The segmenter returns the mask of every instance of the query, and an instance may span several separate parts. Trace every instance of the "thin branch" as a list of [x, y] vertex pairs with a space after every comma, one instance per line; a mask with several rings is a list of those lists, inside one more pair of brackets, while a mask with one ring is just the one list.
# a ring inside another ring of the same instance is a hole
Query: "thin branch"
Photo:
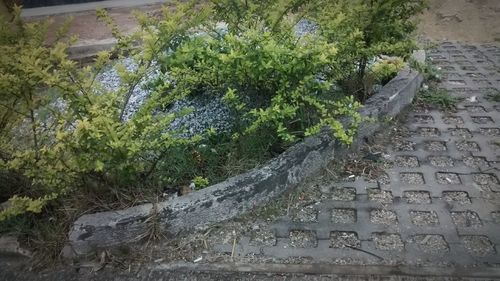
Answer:
[[31, 117], [27, 114], [14, 109], [15, 108], [10, 107], [10, 106], [0, 103], [0, 107], [1, 106], [13, 112], [23, 116], [27, 118]]

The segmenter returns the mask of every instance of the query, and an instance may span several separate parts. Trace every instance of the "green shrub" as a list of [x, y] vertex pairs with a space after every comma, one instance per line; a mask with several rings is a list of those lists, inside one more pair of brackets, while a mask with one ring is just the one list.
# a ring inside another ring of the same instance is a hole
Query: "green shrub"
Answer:
[[[284, 30], [290, 31], [293, 26], [293, 19], [290, 23], [291, 16], [309, 2], [315, 2], [308, 0], [257, 0], [253, 1], [243, 0], [210, 0], [213, 6], [214, 12], [214, 20], [223, 22], [227, 24], [230, 32], [235, 34], [250, 29], [272, 32], [281, 32]], [[301, 17], [295, 16], [295, 21]]]
[[[81, 67], [66, 56], [67, 42], [59, 41], [53, 46], [45, 46], [47, 23], [22, 23], [17, 10], [15, 22], [19, 28], [9, 28], [10, 23], [2, 19], [0, 32], [1, 44], [0, 73], [1, 111], [2, 121], [0, 145], [1, 151], [0, 170], [15, 175], [21, 175], [29, 184], [10, 196], [10, 208], [0, 211], [0, 221], [25, 212], [39, 213], [48, 202], [80, 190], [98, 193], [117, 193], [132, 189], [147, 188], [151, 190], [162, 188], [167, 177], [158, 168], [158, 163], [172, 156], [171, 152], [198, 142], [201, 137], [197, 136], [188, 139], [179, 137], [179, 132], [166, 130], [171, 122], [181, 114], [162, 114], [161, 110], [168, 101], [158, 102], [159, 91], [153, 92], [139, 112], [129, 120], [124, 120], [124, 114], [133, 90], [149, 72], [158, 55], [168, 49], [174, 49], [185, 36], [188, 30], [198, 25], [207, 15], [206, 10], [195, 11], [192, 4], [178, 6], [174, 15], [164, 8], [164, 18], [157, 20], [138, 15], [142, 29], [130, 36], [122, 36], [114, 25], [113, 31], [119, 42], [115, 51], [120, 57], [126, 54], [138, 65], [135, 71], [129, 72], [119, 63], [116, 67], [123, 83], [116, 91], [109, 91], [97, 82], [97, 77], [110, 63], [110, 52], [101, 52], [92, 66]], [[105, 21], [111, 22], [104, 12], [100, 11], [100, 15]], [[141, 48], [132, 48], [137, 41], [141, 44]]]
[[435, 66], [428, 62], [418, 62], [414, 60], [410, 60], [410, 65], [412, 68], [416, 70], [424, 76], [424, 80], [429, 82], [430, 83], [440, 82], [442, 78], [442, 72], [440, 68]]
[[400, 70], [402, 70], [405, 65], [403, 60], [399, 58], [388, 58], [381, 60], [377, 61], [371, 68], [371, 74], [374, 76], [378, 83], [384, 84], [388, 83], [391, 79], [395, 77]]
[[[338, 96], [332, 93], [333, 81], [320, 78], [326, 70], [334, 65], [337, 58], [337, 50], [334, 44], [328, 43], [317, 36], [298, 38], [291, 32], [283, 32], [273, 33], [251, 28], [234, 34], [230, 31], [226, 34], [215, 33], [197, 37], [180, 46], [178, 50], [166, 63], [170, 68], [170, 75], [179, 87], [186, 87], [184, 91], [194, 94], [212, 93], [217, 94], [224, 94], [224, 99], [239, 115], [235, 136], [257, 133], [261, 130], [272, 130], [285, 143], [292, 143], [302, 137], [318, 133], [321, 127], [326, 125], [331, 127], [335, 136], [345, 143], [350, 143], [360, 121], [357, 111], [360, 105], [349, 97]], [[350, 126], [346, 127], [338, 120], [342, 116], [352, 117]]]
[[426, 0], [317, 0], [310, 3], [308, 7], [310, 11], [308, 15], [318, 24], [319, 32], [331, 42], [335, 43], [339, 51], [339, 67], [344, 75], [342, 84], [349, 93], [356, 93], [361, 100], [366, 99], [371, 92], [372, 88], [370, 83], [367, 84], [365, 80], [369, 66], [373, 59], [381, 55], [396, 56], [407, 58], [416, 47], [412, 34], [416, 27], [415, 16], [425, 8]]
[[491, 101], [498, 102], [500, 102], [500, 92], [494, 91], [496, 92], [491, 92], [486, 95], [486, 98]]
[[[39, 213], [65, 199], [74, 203], [81, 194], [107, 194], [104, 204], [140, 193], [157, 195], [166, 188], [194, 184], [200, 188], [246, 170], [283, 151], [286, 147], [303, 138], [318, 133], [325, 125], [340, 142], [351, 144], [361, 119], [358, 110], [361, 105], [352, 95], [362, 100], [368, 92], [365, 79], [371, 75], [382, 81], [387, 80], [400, 66], [399, 62], [376, 64], [368, 71], [374, 59], [381, 55], [397, 55], [405, 58], [414, 45], [409, 35], [415, 26], [411, 19], [423, 6], [422, 1], [281, 0], [277, 1], [212, 0], [210, 6], [196, 5], [196, 1], [176, 6], [175, 13], [165, 7], [161, 19], [136, 13], [140, 29], [131, 35], [122, 35], [118, 27], [102, 9], [97, 12], [98, 16], [109, 25], [118, 42], [113, 52], [100, 52], [92, 66], [81, 66], [67, 57], [66, 50], [72, 41], [58, 40], [51, 47], [45, 44], [47, 23], [22, 23], [17, 9], [14, 28], [4, 20], [0, 23], [0, 93], [0, 171], [9, 188], [3, 195], [10, 198], [10, 208], [0, 211], [0, 221], [25, 213]], [[170, 125], [188, 111], [165, 113], [175, 101], [195, 95], [222, 98], [233, 111], [236, 122], [229, 132], [210, 132], [186, 138], [181, 130], [173, 130]], [[118, 61], [114, 66], [121, 78], [122, 84], [118, 89], [110, 90], [99, 84], [97, 76], [110, 67], [112, 55], [133, 60], [137, 68], [130, 72]], [[145, 81], [151, 92], [137, 112], [130, 117], [126, 114], [134, 89]], [[304, 16], [318, 24], [319, 32], [298, 37], [293, 27]], [[149, 73], [157, 66], [163, 75], [150, 81]], [[228, 23], [228, 30], [214, 28], [218, 19]], [[343, 92], [337, 90], [337, 85], [345, 86]]]
[[208, 186], [210, 182], [209, 181], [208, 179], [200, 176], [198, 176], [194, 178], [192, 182], [195, 186], [196, 189], [203, 189], [203, 188]]

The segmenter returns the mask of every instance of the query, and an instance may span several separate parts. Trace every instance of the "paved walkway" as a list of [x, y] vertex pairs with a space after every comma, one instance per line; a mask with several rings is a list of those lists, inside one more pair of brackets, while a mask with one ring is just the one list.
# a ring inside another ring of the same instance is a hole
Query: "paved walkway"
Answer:
[[412, 109], [403, 125], [393, 129], [390, 144], [385, 152], [385, 173], [375, 181], [353, 177], [341, 182], [323, 182], [306, 191], [306, 198], [295, 208], [288, 209], [288, 214], [263, 227], [258, 226], [236, 238], [237, 244], [230, 240], [215, 246], [216, 251], [256, 262], [269, 261], [293, 263], [390, 264], [441, 266], [500, 266], [500, 164], [495, 161], [500, 161], [500, 103], [488, 101], [487, 94], [500, 93], [500, 48], [491, 45], [467, 46], [451, 43], [445, 43], [428, 54], [435, 64], [443, 69], [445, 80], [438, 86], [449, 90], [452, 95], [463, 99], [458, 105], [456, 111], [448, 112], [433, 110]]

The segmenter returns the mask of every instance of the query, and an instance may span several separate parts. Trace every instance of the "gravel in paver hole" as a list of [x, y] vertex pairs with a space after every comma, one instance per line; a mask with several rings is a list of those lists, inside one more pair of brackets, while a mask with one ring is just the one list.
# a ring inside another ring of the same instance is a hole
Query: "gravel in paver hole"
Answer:
[[411, 241], [412, 242], [417, 244], [419, 249], [427, 253], [435, 254], [439, 254], [448, 252], [449, 250], [448, 244], [445, 239], [442, 235], [437, 235], [426, 234], [422, 235], [417, 235], [412, 238]]
[[459, 175], [454, 173], [445, 173], [440, 172], [436, 173], [436, 179], [439, 184], [444, 184], [442, 185], [448, 184], [452, 184], [456, 185], [461, 184], [461, 181]]
[[453, 129], [449, 129], [450, 134], [455, 137], [459, 137], [464, 139], [471, 138], [473, 137], [472, 133], [467, 129], [463, 128], [451, 128]]
[[251, 232], [249, 244], [252, 246], [258, 246], [256, 247], [263, 246], [275, 246], [276, 244], [276, 237], [274, 232], [270, 230], [258, 229], [260, 230], [255, 230]]
[[395, 140], [393, 143], [394, 149], [397, 151], [415, 151], [416, 143], [412, 141], [404, 140]]
[[475, 182], [480, 185], [499, 184], [499, 180], [498, 179], [495, 175], [491, 174], [474, 174], [473, 177], [474, 182]]
[[414, 185], [418, 185], [425, 184], [424, 178], [422, 174], [420, 173], [400, 173], [400, 179], [402, 183], [407, 184]]
[[419, 162], [417, 157], [413, 156], [396, 156], [395, 161], [396, 166], [400, 167], [409, 168], [414, 168], [419, 167]]
[[433, 211], [410, 211], [410, 215], [412, 223], [417, 226], [428, 226], [437, 225], [439, 224], [439, 220], [437, 214]]
[[454, 162], [452, 158], [445, 156], [431, 156], [428, 158], [431, 164], [432, 165], [438, 167], [452, 167], [454, 166]]
[[478, 69], [476, 67], [472, 66], [465, 66], [461, 67], [462, 70], [469, 71], [477, 71]]
[[381, 185], [386, 185], [390, 184], [390, 178], [388, 174], [384, 172], [383, 172], [375, 179], [368, 179], [368, 182], [377, 182]]
[[389, 204], [393, 202], [393, 199], [392, 192], [384, 190], [378, 189], [368, 189], [368, 196], [369, 200], [375, 202], [383, 204]]
[[474, 182], [483, 187], [485, 187], [492, 190], [496, 192], [500, 192], [500, 183], [496, 175], [492, 174], [474, 174], [472, 177]]
[[430, 204], [431, 200], [430, 193], [426, 191], [406, 191], [405, 193], [404, 191], [404, 196], [406, 199], [407, 203], [412, 204]]
[[437, 141], [429, 141], [425, 143], [425, 149], [428, 151], [435, 152], [446, 151], [447, 149], [445, 142]]
[[350, 187], [336, 187], [332, 189], [331, 198], [332, 200], [341, 201], [354, 201], [356, 197], [356, 191], [354, 188]]
[[417, 129], [417, 134], [423, 137], [436, 137], [440, 136], [440, 132], [437, 128], [427, 127], [421, 127]]
[[292, 220], [295, 222], [317, 222], [318, 212], [311, 206], [303, 208], [296, 210], [295, 209], [292, 213]]
[[415, 123], [424, 124], [433, 124], [434, 122], [434, 120], [432, 116], [428, 115], [415, 115], [414, 118]]
[[458, 150], [464, 152], [478, 152], [480, 151], [480, 147], [479, 146], [476, 142], [466, 141], [461, 141], [455, 143]]
[[470, 113], [482, 113], [486, 112], [485, 108], [481, 106], [465, 106], [466, 110]]
[[464, 165], [471, 168], [487, 167], [491, 166], [489, 164], [484, 157], [477, 157], [471, 156], [467, 156], [463, 158]]
[[493, 137], [500, 136], [500, 128], [480, 128], [479, 131], [481, 134], [486, 136]]
[[465, 86], [466, 84], [467, 83], [463, 80], [449, 80], [447, 81], [448, 83], [449, 84], [457, 86]]
[[464, 120], [461, 117], [457, 116], [445, 116], [443, 117], [443, 121], [445, 124], [452, 125], [462, 125], [464, 124]]
[[360, 241], [356, 232], [350, 232], [334, 231], [336, 232], [331, 232], [330, 237], [330, 242], [331, 248], [348, 248], [352, 247], [359, 248], [361, 247]]
[[399, 234], [376, 233], [373, 233], [372, 236], [375, 247], [380, 250], [389, 251], [402, 251], [404, 248], [404, 244]]
[[316, 233], [312, 231], [302, 230], [293, 230], [295, 231], [291, 231], [289, 236], [290, 238], [290, 247], [297, 248], [312, 248], [317, 247], [317, 240]]
[[370, 213], [370, 221], [375, 224], [393, 225], [397, 225], [398, 223], [397, 216], [395, 212], [389, 210], [385, 210], [379, 209], [381, 210], [372, 210]]
[[490, 141], [489, 144], [492, 150], [499, 151], [500, 149], [500, 141], [498, 140], [494, 141]]
[[462, 205], [471, 204], [471, 201], [469, 196], [467, 192], [459, 191], [447, 191], [443, 192], [443, 199], [448, 202], [453, 203], [457, 203]]
[[480, 227], [482, 224], [478, 214], [472, 211], [466, 211], [464, 212], [451, 212], [451, 216], [455, 225], [461, 227]]
[[462, 244], [463, 242], [464, 246], [469, 253], [475, 256], [479, 256], [481, 257], [490, 255], [495, 254], [494, 244], [490, 241], [488, 237], [484, 236], [474, 235], [470, 235], [472, 236], [461, 236]]
[[338, 208], [340, 209], [333, 209], [331, 213], [331, 221], [334, 223], [340, 223], [345, 224], [354, 223], [357, 221], [356, 210], [354, 209], [344, 209]]
[[500, 224], [500, 211], [494, 211], [496, 212], [492, 212], [491, 215], [493, 222], [498, 223], [496, 224]]
[[448, 73], [442, 75], [444, 76], [442, 76], [444, 80], [458, 80], [462, 78], [462, 77], [463, 76], [458, 73], [454, 72], [450, 72]]
[[476, 117], [471, 117], [472, 121], [477, 124], [487, 124], [494, 123], [493, 119], [491, 117], [487, 116], [474, 116]]

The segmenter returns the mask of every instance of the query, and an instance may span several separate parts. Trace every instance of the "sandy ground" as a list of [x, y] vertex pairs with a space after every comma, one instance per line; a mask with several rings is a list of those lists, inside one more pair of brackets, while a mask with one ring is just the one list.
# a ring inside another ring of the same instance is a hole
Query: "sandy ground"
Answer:
[[445, 40], [449, 40], [475, 43], [500, 41], [500, 0], [430, 0], [430, 6], [421, 17], [421, 22], [419, 28], [419, 34], [425, 38], [438, 41]]
[[[75, 35], [79, 38], [78, 45], [82, 45], [93, 44], [112, 39], [111, 29], [104, 23], [98, 19], [95, 11], [87, 11], [70, 14], [65, 14], [53, 16], [50, 17], [53, 22], [49, 32], [49, 42], [55, 30], [59, 27], [70, 17], [73, 19], [69, 30], [69, 35]], [[108, 13], [113, 19], [122, 32], [127, 33], [133, 32], [137, 27], [137, 23], [133, 11], [137, 10], [150, 15], [156, 12], [160, 9], [160, 5], [148, 5], [132, 8], [119, 8], [107, 9]], [[28, 21], [45, 19], [48, 17], [37, 17], [28, 19]]]
[[[490, 42], [500, 41], [500, 0], [429, 0], [429, 7], [421, 17], [418, 34], [423, 39], [429, 39], [433, 41], [449, 40], [473, 43]], [[111, 39], [111, 34], [108, 28], [98, 20], [94, 11], [76, 13], [71, 15], [74, 19], [69, 33], [77, 35], [80, 39], [79, 44], [92, 44], [103, 40], [107, 40]], [[159, 9], [159, 5], [151, 5], [134, 8], [120, 8], [108, 9], [109, 13], [115, 20], [118, 26], [125, 32], [132, 32], [136, 27], [135, 18], [130, 11], [138, 9], [150, 14]], [[53, 29], [62, 23], [68, 15], [59, 15], [54, 17], [54, 22]]]

